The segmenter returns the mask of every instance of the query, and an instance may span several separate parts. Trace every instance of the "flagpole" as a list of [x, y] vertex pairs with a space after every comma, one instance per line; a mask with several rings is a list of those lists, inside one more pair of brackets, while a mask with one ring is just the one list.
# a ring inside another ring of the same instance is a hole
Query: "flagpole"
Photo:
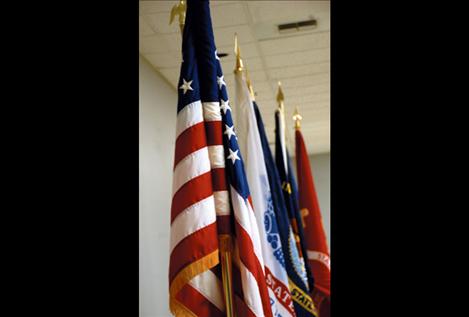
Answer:
[[281, 141], [282, 149], [282, 153], [284, 164], [285, 173], [288, 174], [287, 158], [286, 147], [285, 128], [286, 126], [285, 120], [284, 105], [284, 96], [280, 81], [278, 81], [278, 90], [276, 98], [278, 103], [278, 107], [277, 110], [279, 113], [279, 120], [280, 122], [279, 126], [280, 130], [279, 132]]
[[[285, 168], [285, 172], [288, 176], [287, 156], [286, 151], [285, 129], [286, 125], [285, 121], [284, 104], [284, 96], [283, 91], [281, 87], [281, 83], [279, 80], [278, 85], [278, 89], [277, 98], [279, 115], [280, 123], [280, 132], [282, 148], [282, 152], [284, 157]], [[300, 241], [298, 224], [295, 218], [292, 213], [291, 218], [291, 223], [295, 238], [298, 251], [300, 258], [304, 258], [302, 250]], [[290, 194], [292, 193], [291, 186], [289, 182], [287, 176], [287, 180], [282, 184], [282, 188]], [[299, 120], [301, 120], [301, 115], [296, 116], [295, 129], [300, 127]], [[296, 114], [298, 111], [296, 108]]]
[[245, 66], [241, 58], [240, 51], [240, 46], [239, 48], [237, 33], [235, 33], [235, 46], [234, 50], [236, 58], [236, 65], [234, 71], [235, 74], [244, 70], [246, 81], [251, 99], [253, 100], [251, 101], [255, 101], [255, 95], [248, 72], [247, 66]]
[[236, 63], [234, 71], [235, 74], [244, 70], [243, 62], [240, 55], [240, 46], [239, 48], [237, 33], [235, 33], [234, 38], [235, 36], [234, 51], [236, 58]]
[[[221, 257], [222, 279], [225, 300], [226, 312], [226, 317], [235, 317], [233, 301], [232, 274], [232, 261], [233, 241], [231, 236], [227, 234], [223, 234], [219, 236], [220, 253]], [[235, 72], [243, 72], [243, 64], [240, 55], [240, 51], [237, 40], [237, 34], [235, 34], [235, 42], [236, 64]]]
[[[294, 131], [300, 131], [301, 129], [301, 123], [302, 117], [299, 112], [298, 109], [298, 105], [297, 107], [296, 105], [294, 114], [292, 117], [295, 123], [294, 129], [296, 130]], [[307, 215], [308, 214], [308, 210], [306, 209], [300, 209], [302, 223], [303, 229], [305, 226], [304, 219]]]
[[300, 125], [301, 127], [300, 121], [302, 120], [302, 116], [300, 115], [298, 111], [298, 107], [296, 107], [295, 110], [294, 114], [292, 118], [295, 122], [295, 130], [300, 130]]
[[249, 92], [253, 102], [254, 100], [255, 102], [255, 94], [249, 76], [247, 67], [245, 67], [246, 82], [248, 87]]
[[183, 33], [185, 21], [186, 9], [186, 1], [184, 0], [180, 0], [178, 4], [174, 5], [170, 13], [170, 20], [169, 24], [171, 25], [174, 20], [175, 16], [178, 15], [179, 17], [179, 24], [181, 32], [181, 36]]
[[227, 317], [235, 317], [233, 306], [232, 281], [232, 252], [233, 246], [231, 236], [226, 234], [219, 235], [219, 242], [221, 258], [222, 274], [222, 281], [225, 298], [226, 314]]

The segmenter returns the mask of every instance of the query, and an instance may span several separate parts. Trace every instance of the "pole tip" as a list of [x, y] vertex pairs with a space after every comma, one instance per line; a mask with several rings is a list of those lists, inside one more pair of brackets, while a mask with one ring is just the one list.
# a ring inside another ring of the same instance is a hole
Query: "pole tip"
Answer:
[[179, 16], [179, 23], [181, 31], [182, 33], [184, 28], [186, 9], [186, 4], [185, 0], [180, 0], [178, 4], [174, 5], [170, 13], [170, 19], [169, 24], [171, 25], [176, 15]]
[[302, 120], [302, 116], [299, 114], [298, 107], [296, 107], [295, 110], [293, 117], [292, 117], [295, 122], [295, 128], [296, 130], [300, 129], [300, 121]]
[[280, 104], [278, 105], [283, 104], [284, 99], [284, 95], [281, 87], [281, 83], [282, 82], [278, 81], [278, 87], [277, 98], [276, 96], [277, 100], [277, 102]]
[[250, 95], [253, 101], [255, 101], [255, 94], [252, 85], [249, 75], [248, 70], [246, 65], [245, 68], [246, 81]]
[[244, 69], [243, 64], [240, 54], [240, 48], [238, 42], [238, 37], [236, 31], [235, 34], [235, 39], [234, 50], [236, 57], [236, 65], [234, 71], [236, 72], [240, 72]]

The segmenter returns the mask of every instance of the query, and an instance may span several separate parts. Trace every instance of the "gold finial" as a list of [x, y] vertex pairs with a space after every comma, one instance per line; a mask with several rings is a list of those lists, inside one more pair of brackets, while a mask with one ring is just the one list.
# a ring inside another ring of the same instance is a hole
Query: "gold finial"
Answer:
[[246, 81], [248, 88], [250, 94], [253, 101], [255, 101], [255, 95], [250, 79], [248, 74], [248, 70], [247, 67], [245, 67]]
[[284, 99], [284, 95], [282, 90], [281, 87], [281, 83], [279, 80], [278, 85], [278, 91], [276, 99], [279, 104], [279, 108], [283, 110]]
[[236, 72], [240, 72], [244, 69], [243, 64], [240, 54], [240, 48], [238, 44], [238, 40], [237, 33], [235, 33], [235, 41], [234, 50], [236, 57], [236, 66], [234, 70], [235, 74]]
[[298, 111], [298, 107], [296, 107], [295, 110], [293, 117], [293, 119], [295, 122], [295, 129], [300, 129], [300, 121], [302, 120], [302, 116], [300, 115]]
[[179, 3], [173, 6], [173, 7], [170, 14], [170, 20], [169, 24], [172, 24], [176, 15], [180, 16], [179, 17], [179, 22], [181, 33], [182, 34], [183, 32], [185, 20], [186, 8], [186, 1], [184, 0], [179, 0]]

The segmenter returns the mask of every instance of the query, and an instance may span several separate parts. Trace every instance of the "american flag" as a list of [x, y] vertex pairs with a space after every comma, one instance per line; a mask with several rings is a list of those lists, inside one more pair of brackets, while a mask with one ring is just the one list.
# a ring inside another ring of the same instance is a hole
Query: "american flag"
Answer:
[[182, 47], [183, 57], [178, 87], [179, 91], [173, 183], [173, 197], [171, 211], [170, 256], [169, 281], [170, 287], [170, 309], [174, 315], [225, 316], [226, 310], [220, 272], [219, 235], [228, 234], [234, 235], [233, 274], [234, 309], [237, 316], [272, 316], [265, 278], [258, 228], [253, 210], [241, 154], [238, 145], [225, 82], [215, 46], [208, 1], [188, 0]]

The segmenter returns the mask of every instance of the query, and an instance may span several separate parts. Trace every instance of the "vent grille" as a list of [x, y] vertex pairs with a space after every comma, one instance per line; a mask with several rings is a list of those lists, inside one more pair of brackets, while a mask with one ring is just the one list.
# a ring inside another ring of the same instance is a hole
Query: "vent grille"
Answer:
[[280, 33], [288, 33], [295, 32], [303, 30], [313, 29], [317, 27], [317, 20], [313, 19], [309, 20], [308, 20], [291, 23], [284, 24], [278, 25], [278, 29]]

